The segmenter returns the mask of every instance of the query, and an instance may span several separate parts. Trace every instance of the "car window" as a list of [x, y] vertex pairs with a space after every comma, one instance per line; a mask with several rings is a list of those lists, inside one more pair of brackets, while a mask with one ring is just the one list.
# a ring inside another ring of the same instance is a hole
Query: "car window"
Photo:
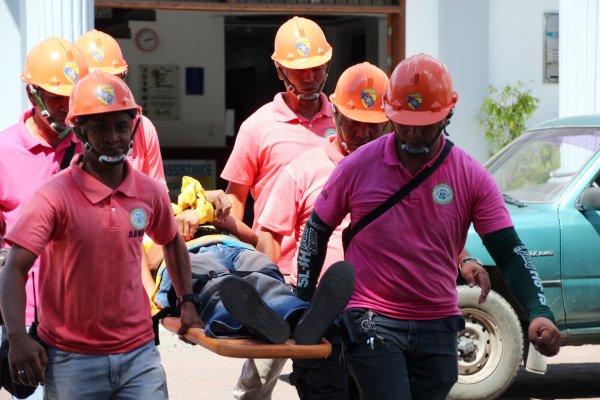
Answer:
[[502, 192], [521, 202], [548, 202], [554, 200], [577, 174], [600, 147], [600, 128], [590, 127], [570, 127], [539, 130], [524, 134], [521, 138], [514, 141], [486, 165], [499, 186]]

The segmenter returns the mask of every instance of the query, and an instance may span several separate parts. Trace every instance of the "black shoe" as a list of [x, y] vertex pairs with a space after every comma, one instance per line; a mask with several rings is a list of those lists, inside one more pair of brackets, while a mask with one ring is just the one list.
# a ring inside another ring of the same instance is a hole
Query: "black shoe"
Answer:
[[339, 315], [350, 298], [353, 291], [354, 283], [354, 271], [351, 265], [345, 261], [341, 261], [333, 264], [322, 276], [313, 297], [310, 305], [296, 326], [294, 336], [297, 344], [305, 345], [309, 345], [318, 343], [331, 324]]
[[220, 296], [225, 307], [230, 314], [250, 331], [258, 337], [270, 343], [279, 344], [285, 343], [290, 336], [290, 327], [286, 320], [281, 317], [266, 306], [256, 289], [247, 281], [237, 276], [230, 276], [223, 279], [219, 286]]

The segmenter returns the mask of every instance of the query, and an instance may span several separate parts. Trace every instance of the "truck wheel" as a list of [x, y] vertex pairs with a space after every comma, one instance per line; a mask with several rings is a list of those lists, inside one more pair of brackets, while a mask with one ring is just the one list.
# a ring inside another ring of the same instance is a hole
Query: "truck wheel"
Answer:
[[490, 292], [485, 303], [479, 305], [477, 301], [481, 291], [478, 287], [458, 286], [459, 305], [466, 322], [465, 330], [458, 333], [459, 359], [459, 374], [458, 381], [453, 387], [449, 395], [449, 399], [496, 399], [510, 386], [521, 364], [523, 349], [523, 341], [521, 325], [516, 313], [508, 302], [494, 290]]

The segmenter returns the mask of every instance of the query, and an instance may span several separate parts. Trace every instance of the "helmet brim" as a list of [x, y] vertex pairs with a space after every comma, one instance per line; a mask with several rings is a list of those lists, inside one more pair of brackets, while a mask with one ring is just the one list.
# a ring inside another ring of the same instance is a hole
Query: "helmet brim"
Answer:
[[419, 111], [397, 110], [385, 103], [385, 113], [391, 121], [395, 122], [402, 125], [413, 126], [423, 126], [435, 124], [448, 116], [454, 105], [435, 111]]
[[347, 118], [356, 121], [366, 123], [384, 123], [388, 121], [388, 118], [383, 111], [379, 110], [371, 110], [349, 109], [339, 105], [334, 102], [338, 111], [342, 114]]
[[272, 60], [277, 62], [286, 68], [293, 69], [305, 69], [317, 67], [325, 64], [331, 60], [332, 56], [332, 51], [330, 50], [324, 54], [320, 56], [314, 56], [306, 58], [300, 58], [291, 60], [281, 59], [276, 57], [274, 53], [272, 56]]

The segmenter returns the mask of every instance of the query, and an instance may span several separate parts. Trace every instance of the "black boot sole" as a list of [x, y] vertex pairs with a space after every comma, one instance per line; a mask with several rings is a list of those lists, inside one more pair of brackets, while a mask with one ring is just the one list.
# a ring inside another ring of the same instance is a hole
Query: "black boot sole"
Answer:
[[222, 302], [229, 313], [239, 322], [255, 335], [267, 342], [277, 344], [285, 343], [290, 336], [290, 328], [288, 322], [270, 309], [265, 305], [256, 289], [252, 285], [242, 278], [235, 276], [230, 276], [222, 280], [219, 287], [220, 295]]
[[294, 336], [297, 344], [304, 345], [310, 345], [318, 343], [331, 324], [339, 315], [350, 298], [353, 292], [355, 275], [352, 267], [348, 262], [341, 261], [335, 263], [323, 274], [318, 285], [309, 307], [296, 326]]

